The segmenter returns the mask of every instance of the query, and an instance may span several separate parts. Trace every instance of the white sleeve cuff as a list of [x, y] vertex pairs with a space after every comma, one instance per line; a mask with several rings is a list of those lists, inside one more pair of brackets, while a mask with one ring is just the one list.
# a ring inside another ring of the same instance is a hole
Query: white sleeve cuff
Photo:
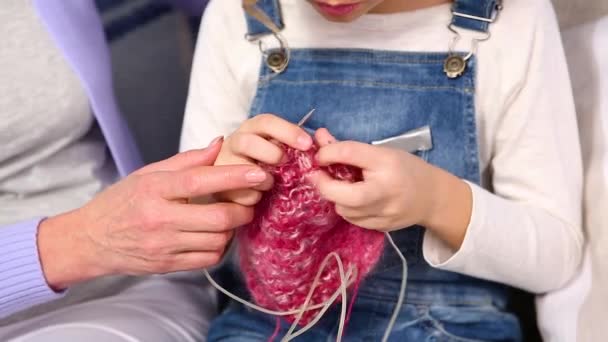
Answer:
[[433, 267], [440, 269], [449, 271], [462, 272], [471, 257], [472, 253], [475, 249], [475, 238], [478, 234], [478, 230], [482, 229], [481, 224], [483, 221], [480, 216], [485, 212], [484, 201], [479, 199], [484, 195], [479, 193], [478, 188], [467, 182], [471, 189], [472, 193], [472, 212], [470, 222], [467, 228], [463, 242], [459, 250], [455, 251], [432, 232], [427, 229], [423, 241], [423, 254], [426, 261]]

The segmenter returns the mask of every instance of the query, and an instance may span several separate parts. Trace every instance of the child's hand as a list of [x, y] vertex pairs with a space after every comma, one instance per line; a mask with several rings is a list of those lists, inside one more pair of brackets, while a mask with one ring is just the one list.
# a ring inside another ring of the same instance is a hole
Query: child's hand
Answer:
[[[263, 114], [254, 117], [244, 122], [239, 129], [226, 139], [214, 165], [254, 164], [258, 162], [272, 165], [280, 163], [283, 158], [283, 151], [275, 142], [279, 142], [303, 151], [308, 150], [313, 144], [312, 138], [303, 129], [292, 123], [270, 114]], [[267, 177], [269, 181], [264, 183], [253, 190], [239, 190], [222, 193], [218, 197], [222, 200], [234, 202], [242, 205], [249, 206], [255, 205], [261, 198], [261, 191], [267, 190], [272, 187], [272, 177]]]
[[326, 130], [319, 130], [315, 136], [321, 147], [316, 157], [320, 165], [342, 164], [351, 165], [362, 169], [364, 181], [355, 183], [351, 183], [335, 180], [323, 172], [315, 174], [313, 180], [324, 197], [335, 203], [337, 213], [353, 224], [366, 228], [383, 231], [390, 231], [420, 223], [429, 215], [432, 204], [429, 188], [425, 189], [425, 184], [431, 184], [428, 164], [416, 157], [400, 150], [379, 147], [352, 141], [336, 142]]
[[316, 173], [312, 177], [322, 196], [336, 204], [336, 211], [349, 222], [365, 228], [383, 231], [390, 231], [418, 224], [439, 230], [438, 235], [457, 249], [461, 243], [470, 217], [470, 190], [467, 184], [451, 174], [429, 164], [417, 157], [401, 150], [379, 147], [352, 141], [336, 142], [326, 129], [320, 129], [314, 136], [321, 147], [316, 157], [320, 165], [345, 164], [361, 168], [363, 172], [363, 182], [349, 183], [333, 179], [323, 172]]

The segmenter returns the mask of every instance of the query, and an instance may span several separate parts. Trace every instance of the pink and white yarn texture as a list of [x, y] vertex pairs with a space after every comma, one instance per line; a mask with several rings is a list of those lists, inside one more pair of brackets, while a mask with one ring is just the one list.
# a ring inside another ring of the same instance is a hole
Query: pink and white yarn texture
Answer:
[[[352, 167], [336, 165], [321, 169], [314, 160], [317, 147], [304, 152], [285, 147], [287, 161], [279, 166], [264, 166], [275, 178], [274, 188], [266, 194], [257, 206], [254, 221], [239, 231], [237, 239], [240, 265], [248, 288], [254, 300], [264, 308], [280, 311], [294, 311], [302, 308], [321, 264], [331, 252], [338, 254], [346, 269], [355, 269], [355, 277], [351, 287], [356, 288], [361, 280], [374, 268], [382, 253], [384, 246], [384, 234], [358, 227], [347, 222], [336, 213], [334, 204], [323, 199], [307, 177], [311, 172], [323, 169], [336, 179], [354, 182], [362, 179], [361, 171]], [[320, 280], [313, 293], [309, 307], [327, 302], [341, 286], [341, 282], [337, 262], [332, 259], [321, 274]], [[318, 309], [305, 312], [298, 324], [306, 325], [319, 313]], [[296, 316], [287, 316], [286, 320], [293, 322]]]

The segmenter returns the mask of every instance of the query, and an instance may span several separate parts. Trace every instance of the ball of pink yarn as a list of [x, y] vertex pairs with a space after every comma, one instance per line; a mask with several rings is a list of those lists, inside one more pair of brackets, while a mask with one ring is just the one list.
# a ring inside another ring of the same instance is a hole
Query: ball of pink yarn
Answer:
[[[271, 310], [288, 311], [302, 308], [321, 263], [333, 251], [341, 257], [346, 271], [353, 265], [357, 272], [356, 284], [372, 270], [381, 256], [384, 245], [384, 237], [382, 233], [361, 228], [347, 222], [336, 213], [334, 204], [324, 200], [306, 177], [310, 172], [321, 169], [314, 161], [316, 148], [303, 152], [285, 147], [287, 161], [279, 166], [264, 166], [275, 178], [274, 188], [266, 194], [257, 206], [254, 220], [240, 231], [238, 236], [240, 265], [248, 288], [253, 298], [260, 305]], [[313, 295], [311, 305], [327, 302], [341, 284], [336, 259], [329, 262]], [[323, 169], [336, 179], [353, 182], [361, 179], [361, 170], [343, 165], [335, 165]], [[318, 314], [318, 310], [311, 310], [298, 323], [305, 325]], [[293, 323], [294, 315], [286, 318]]]

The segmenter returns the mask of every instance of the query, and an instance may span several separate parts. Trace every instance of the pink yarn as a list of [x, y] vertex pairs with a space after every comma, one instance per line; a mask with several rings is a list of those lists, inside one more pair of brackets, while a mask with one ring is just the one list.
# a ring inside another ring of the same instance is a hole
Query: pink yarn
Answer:
[[[286, 147], [287, 162], [278, 166], [264, 166], [275, 178], [274, 188], [266, 194], [257, 206], [254, 221], [242, 229], [238, 235], [240, 264], [248, 287], [254, 300], [265, 308], [281, 311], [289, 311], [301, 308], [322, 262], [330, 252], [335, 252], [341, 257], [346, 271], [353, 265], [357, 271], [356, 285], [373, 269], [382, 253], [384, 245], [384, 237], [382, 233], [361, 228], [347, 222], [336, 213], [334, 204], [324, 200], [307, 178], [307, 174], [321, 168], [313, 161], [317, 148], [303, 152]], [[328, 265], [313, 295], [311, 305], [325, 303], [341, 285], [337, 264], [334, 259]], [[335, 165], [323, 169], [335, 178], [352, 182], [362, 179], [360, 170], [342, 165]], [[311, 310], [303, 316], [298, 324], [305, 325], [317, 315], [318, 310]], [[286, 319], [292, 323], [296, 317], [291, 316]]]

